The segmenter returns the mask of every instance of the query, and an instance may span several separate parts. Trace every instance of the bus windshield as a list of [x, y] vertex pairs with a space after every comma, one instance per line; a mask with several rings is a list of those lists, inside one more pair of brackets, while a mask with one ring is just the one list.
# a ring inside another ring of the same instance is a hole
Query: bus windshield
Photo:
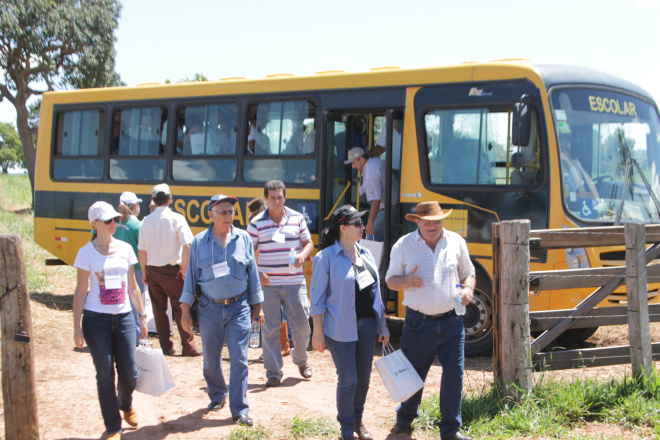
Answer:
[[660, 221], [660, 177], [660, 123], [656, 108], [647, 102], [635, 97], [611, 91], [592, 88], [563, 88], [551, 90], [551, 101], [560, 156], [562, 195], [564, 206], [571, 215], [580, 221], [617, 224], [624, 222], [656, 223]]

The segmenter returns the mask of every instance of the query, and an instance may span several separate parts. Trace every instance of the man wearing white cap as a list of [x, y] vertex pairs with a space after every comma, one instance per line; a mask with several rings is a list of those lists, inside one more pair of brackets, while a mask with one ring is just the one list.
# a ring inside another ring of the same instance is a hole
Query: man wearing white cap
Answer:
[[144, 218], [139, 234], [138, 249], [138, 256], [140, 264], [143, 269], [142, 282], [149, 285], [149, 293], [154, 311], [154, 316], [161, 348], [166, 355], [173, 355], [175, 351], [169, 329], [169, 320], [167, 316], [167, 299], [170, 299], [172, 310], [181, 339], [183, 356], [197, 356], [203, 353], [197, 350], [192, 332], [181, 324], [181, 310], [180, 299], [182, 292], [190, 247], [193, 237], [192, 233], [184, 217], [180, 214], [172, 212], [168, 207], [172, 200], [169, 186], [163, 183], [152, 187], [152, 199], [156, 206], [155, 210]]
[[371, 235], [375, 241], [384, 241], [385, 215], [386, 164], [383, 160], [377, 157], [370, 158], [363, 148], [359, 147], [354, 147], [348, 151], [348, 159], [343, 163], [352, 165], [352, 168], [356, 169], [362, 173], [362, 185], [360, 188], [360, 195], [365, 195], [370, 206], [369, 215], [365, 231], [368, 239]]

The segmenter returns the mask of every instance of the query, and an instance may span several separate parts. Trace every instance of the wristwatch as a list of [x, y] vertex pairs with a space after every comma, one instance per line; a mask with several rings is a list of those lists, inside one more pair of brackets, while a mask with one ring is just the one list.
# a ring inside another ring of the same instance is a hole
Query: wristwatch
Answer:
[[146, 312], [142, 312], [144, 313], [140, 313], [137, 315], [141, 318], [144, 318], [142, 317], [146, 318], [148, 316]]

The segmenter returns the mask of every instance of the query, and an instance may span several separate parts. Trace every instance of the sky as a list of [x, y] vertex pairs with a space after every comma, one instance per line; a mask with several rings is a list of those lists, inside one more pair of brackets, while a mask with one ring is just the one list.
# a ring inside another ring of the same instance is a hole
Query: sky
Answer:
[[[337, 0], [333, 1], [257, 0], [246, 2], [215, 0], [124, 0], [116, 38], [116, 68], [124, 82], [130, 86], [153, 82], [178, 81], [200, 72], [210, 79], [233, 77], [262, 78], [269, 74], [286, 73], [305, 75], [327, 70], [366, 71], [374, 67], [397, 66], [410, 68], [449, 65], [469, 61], [488, 61], [507, 58], [526, 58], [535, 62], [569, 64], [601, 70], [632, 82], [644, 88], [660, 102], [660, 0], [471, 0]], [[0, 105], [0, 122], [15, 122], [15, 112], [9, 103], [3, 101]]]

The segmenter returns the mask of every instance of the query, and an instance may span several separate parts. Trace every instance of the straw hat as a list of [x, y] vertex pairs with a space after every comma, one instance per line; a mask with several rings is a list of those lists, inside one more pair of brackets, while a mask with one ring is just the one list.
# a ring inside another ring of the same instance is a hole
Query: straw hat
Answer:
[[451, 208], [447, 213], [444, 213], [437, 201], [427, 202], [419, 203], [416, 208], [416, 214], [410, 213], [406, 214], [405, 219], [412, 221], [419, 219], [429, 221], [434, 221], [441, 220], [447, 217], [451, 214], [452, 210]]

